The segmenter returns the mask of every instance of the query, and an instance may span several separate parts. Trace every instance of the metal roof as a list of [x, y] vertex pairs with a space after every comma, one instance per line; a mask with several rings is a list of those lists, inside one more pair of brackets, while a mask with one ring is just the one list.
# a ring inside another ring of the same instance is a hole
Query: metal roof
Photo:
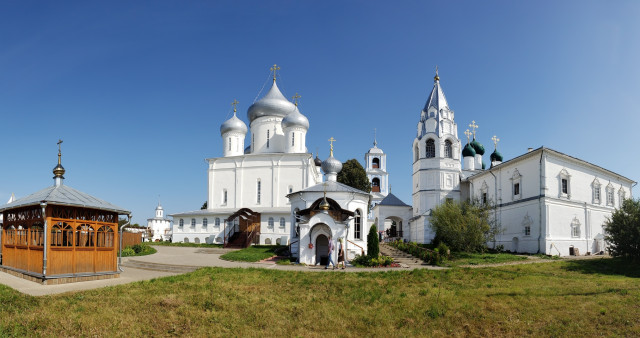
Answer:
[[25, 197], [17, 199], [11, 203], [0, 206], [0, 211], [26, 206], [35, 205], [39, 205], [42, 201], [49, 204], [73, 206], [112, 211], [121, 214], [129, 214], [131, 212], [105, 201], [62, 184], [57, 186], [51, 186], [31, 194]]
[[326, 192], [351, 192], [358, 193], [366, 195], [370, 195], [363, 191], [335, 181], [325, 181], [327, 182], [320, 183], [297, 192], [292, 193], [287, 195], [288, 196], [300, 192], [325, 192], [325, 183], [326, 185]]
[[390, 193], [377, 205], [388, 206], [404, 206], [408, 207], [410, 206], [406, 204], [397, 197], [391, 193]]

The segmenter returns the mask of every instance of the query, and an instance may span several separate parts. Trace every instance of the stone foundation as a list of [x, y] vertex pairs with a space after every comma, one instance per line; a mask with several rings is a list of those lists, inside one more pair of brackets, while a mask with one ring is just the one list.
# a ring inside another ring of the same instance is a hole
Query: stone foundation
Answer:
[[44, 277], [40, 276], [36, 276], [11, 269], [4, 267], [0, 267], [0, 271], [10, 274], [14, 276], [45, 285], [54, 285], [78, 282], [119, 278], [120, 272], [104, 273], [92, 275], [75, 275], [53, 276], [48, 276]]

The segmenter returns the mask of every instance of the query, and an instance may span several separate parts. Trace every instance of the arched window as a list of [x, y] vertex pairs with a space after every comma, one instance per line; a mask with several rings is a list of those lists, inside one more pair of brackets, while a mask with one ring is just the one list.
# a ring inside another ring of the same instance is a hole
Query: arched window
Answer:
[[575, 238], [580, 237], [580, 221], [576, 218], [575, 217], [571, 224], [571, 236]]
[[186, 236], [184, 239], [184, 243], [189, 243], [189, 240]]
[[203, 229], [205, 229], [206, 231], [208, 224], [208, 220], [207, 218], [203, 218]]
[[215, 223], [214, 223], [216, 228], [219, 228], [220, 226], [220, 218], [215, 218]]
[[281, 238], [277, 238], [276, 241], [276, 245], [281, 245]]
[[94, 247], [94, 228], [87, 224], [81, 224], [76, 228], [75, 235], [75, 243], [76, 247]]
[[447, 140], [445, 142], [445, 146], [444, 153], [446, 158], [452, 158], [453, 156], [452, 145], [451, 141]]
[[361, 213], [359, 209], [357, 209], [355, 213], [354, 226], [354, 238], [357, 239], [361, 239], [362, 221]]
[[281, 228], [285, 228], [285, 223], [286, 225], [285, 219], [286, 218], [282, 217], [280, 219], [280, 226]]
[[378, 177], [372, 179], [372, 192], [380, 192], [380, 181]]
[[273, 229], [274, 225], [274, 218], [272, 217], [271, 216], [268, 220], [268, 228]]
[[271, 245], [272, 243], [271, 239], [270, 238], [266, 238], [265, 241], [265, 245]]
[[435, 157], [435, 143], [433, 139], [429, 139], [426, 143], [426, 158], [431, 158]]
[[64, 247], [69, 247], [73, 246], [73, 230], [69, 224], [61, 222], [59, 222], [52, 226], [51, 235], [51, 246]]
[[200, 244], [200, 240], [197, 236], [194, 240], [195, 245], [196, 244]]
[[380, 168], [380, 162], [379, 158], [374, 158], [372, 161], [372, 168]]
[[414, 161], [418, 161], [420, 157], [419, 156], [419, 148], [416, 144], [416, 146], [414, 150], [415, 154], [413, 155], [415, 156]]
[[97, 247], [113, 247], [114, 245], [114, 232], [112, 228], [108, 226], [103, 226], [98, 229], [97, 234]]

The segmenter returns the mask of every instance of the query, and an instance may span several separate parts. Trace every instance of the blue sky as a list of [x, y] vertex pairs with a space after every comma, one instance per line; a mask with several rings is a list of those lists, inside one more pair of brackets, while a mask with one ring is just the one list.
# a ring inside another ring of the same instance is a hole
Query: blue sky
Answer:
[[599, 165], [637, 181], [640, 158], [633, 152], [638, 138], [634, 135], [640, 124], [640, 2], [634, 1], [253, 1], [80, 1], [76, 2], [6, 1], [0, 3], [0, 154], [0, 202], [5, 202], [13, 191], [18, 198], [53, 184], [51, 171], [56, 163], [57, 139], [63, 139], [63, 165], [67, 169], [65, 184], [133, 211], [134, 222], [144, 223], [152, 216], [159, 197], [168, 214], [198, 209], [206, 199], [206, 158], [222, 156], [219, 125], [232, 114], [230, 103], [237, 98], [240, 118], [247, 122], [246, 111], [269, 77], [269, 67], [276, 62], [280, 67], [279, 86], [286, 96], [301, 95], [300, 109], [311, 121], [306, 144], [313, 153], [319, 148], [321, 158], [328, 156], [328, 137], [335, 137], [335, 156], [342, 161], [353, 158], [363, 161], [377, 127], [378, 146], [386, 152], [393, 194], [411, 204], [411, 147], [420, 113], [433, 84], [434, 67], [439, 66], [441, 82], [451, 108], [455, 111], [460, 137], [473, 119], [479, 125], [478, 137], [490, 154], [493, 134], [500, 138], [499, 149], [506, 160], [543, 145]]

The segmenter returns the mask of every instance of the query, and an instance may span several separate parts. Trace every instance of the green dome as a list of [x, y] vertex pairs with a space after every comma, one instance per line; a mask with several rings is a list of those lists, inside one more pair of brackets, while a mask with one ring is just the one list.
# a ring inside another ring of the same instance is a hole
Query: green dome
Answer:
[[485, 170], [486, 169], [486, 165], [485, 162], [482, 162], [482, 170]]
[[496, 150], [490, 155], [490, 159], [492, 163], [493, 162], [497, 161], [502, 162], [503, 160], [503, 158], [501, 154]]
[[481, 144], [474, 138], [472, 142], [470, 143], [471, 145], [474, 149], [476, 154], [480, 155], [484, 155], [485, 151], [485, 150], [482, 144]]
[[462, 153], [463, 157], [475, 157], [476, 153], [472, 146], [468, 143], [467, 143], [463, 149]]

